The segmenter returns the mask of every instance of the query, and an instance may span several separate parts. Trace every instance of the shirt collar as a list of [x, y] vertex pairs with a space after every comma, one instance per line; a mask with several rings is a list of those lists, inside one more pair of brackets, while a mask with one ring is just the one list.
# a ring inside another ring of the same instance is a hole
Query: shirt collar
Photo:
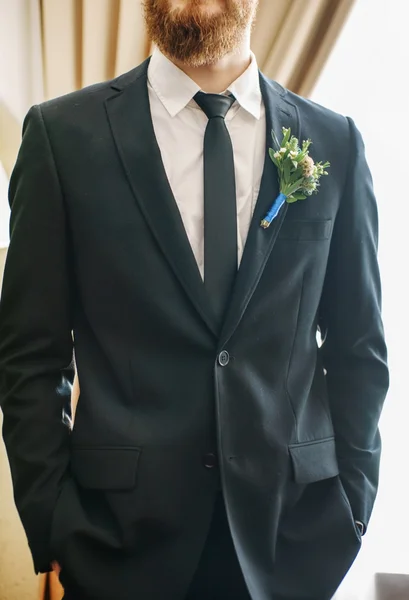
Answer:
[[260, 86], [258, 66], [255, 55], [251, 52], [251, 62], [247, 69], [243, 72], [241, 76], [232, 83], [227, 90], [235, 97], [240, 106], [253, 116], [255, 119], [259, 120], [261, 115], [261, 108], [262, 96]]
[[[172, 118], [188, 105], [200, 88], [194, 81], [155, 47], [148, 68], [148, 81]], [[242, 75], [229, 86], [227, 92], [232, 93], [239, 104], [256, 119], [260, 119], [262, 98], [259, 80], [259, 72], [255, 56], [252, 52], [250, 65]]]

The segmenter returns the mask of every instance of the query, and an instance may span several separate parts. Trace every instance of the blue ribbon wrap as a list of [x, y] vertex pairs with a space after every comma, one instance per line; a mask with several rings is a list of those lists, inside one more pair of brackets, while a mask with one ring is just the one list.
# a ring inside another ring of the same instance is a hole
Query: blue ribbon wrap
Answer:
[[269, 227], [271, 223], [276, 217], [287, 198], [286, 194], [280, 193], [275, 200], [267, 214], [261, 222], [261, 226], [265, 229]]

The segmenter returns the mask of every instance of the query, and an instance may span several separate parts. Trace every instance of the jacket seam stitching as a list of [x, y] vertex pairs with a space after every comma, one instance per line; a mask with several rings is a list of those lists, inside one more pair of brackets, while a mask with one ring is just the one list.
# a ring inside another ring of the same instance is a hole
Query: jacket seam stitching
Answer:
[[304, 272], [301, 284], [301, 288], [299, 296], [299, 301], [298, 306], [296, 323], [295, 330], [292, 343], [290, 355], [288, 363], [286, 376], [285, 383], [285, 388], [287, 396], [293, 415], [294, 421], [295, 421], [296, 437], [298, 443], [298, 422], [294, 404], [290, 393], [288, 387], [288, 382], [290, 373], [294, 350], [300, 318], [301, 308], [304, 286], [305, 276]]

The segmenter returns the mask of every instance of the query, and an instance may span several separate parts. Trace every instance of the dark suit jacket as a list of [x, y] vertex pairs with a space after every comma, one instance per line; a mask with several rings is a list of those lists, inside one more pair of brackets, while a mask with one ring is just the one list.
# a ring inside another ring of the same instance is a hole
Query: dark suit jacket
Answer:
[[[52, 558], [61, 561], [63, 582], [98, 599], [149, 600], [183, 599], [203, 547], [218, 489], [223, 488], [231, 530], [241, 565], [254, 600], [285, 598], [329, 598], [353, 560], [361, 544], [353, 519], [368, 523], [377, 488], [380, 447], [378, 422], [388, 383], [377, 258], [377, 210], [361, 137], [352, 121], [297, 96], [259, 75], [267, 116], [266, 159], [259, 198], [223, 328], [219, 332], [163, 167], [152, 127], [147, 90], [147, 62], [123, 76], [32, 108], [25, 121], [23, 142], [11, 182], [11, 235], [0, 310], [1, 405], [4, 413], [4, 437], [10, 459], [16, 502], [32, 551], [36, 571], [47, 571]], [[272, 127], [280, 138], [284, 125], [301, 139], [312, 138], [312, 157], [331, 162], [330, 175], [323, 178], [319, 194], [291, 205], [286, 204], [269, 230], [258, 226], [279, 191], [276, 170], [268, 155]], [[73, 331], [81, 391], [74, 428], [71, 434], [65, 415], [73, 371]], [[214, 468], [206, 467], [208, 453], [218, 457]], [[320, 348], [316, 343], [317, 328], [326, 340]]]

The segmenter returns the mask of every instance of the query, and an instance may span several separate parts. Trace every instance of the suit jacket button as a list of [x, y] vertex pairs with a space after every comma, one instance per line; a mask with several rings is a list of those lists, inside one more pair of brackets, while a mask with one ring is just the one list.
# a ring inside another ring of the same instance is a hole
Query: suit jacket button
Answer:
[[216, 465], [217, 467], [217, 459], [216, 455], [212, 453], [207, 453], [209, 454], [204, 455], [203, 459], [203, 463], [206, 468], [214, 468]]
[[218, 357], [218, 361], [220, 366], [227, 366], [230, 360], [230, 358], [229, 354], [226, 350], [222, 350], [224, 351], [221, 351]]

